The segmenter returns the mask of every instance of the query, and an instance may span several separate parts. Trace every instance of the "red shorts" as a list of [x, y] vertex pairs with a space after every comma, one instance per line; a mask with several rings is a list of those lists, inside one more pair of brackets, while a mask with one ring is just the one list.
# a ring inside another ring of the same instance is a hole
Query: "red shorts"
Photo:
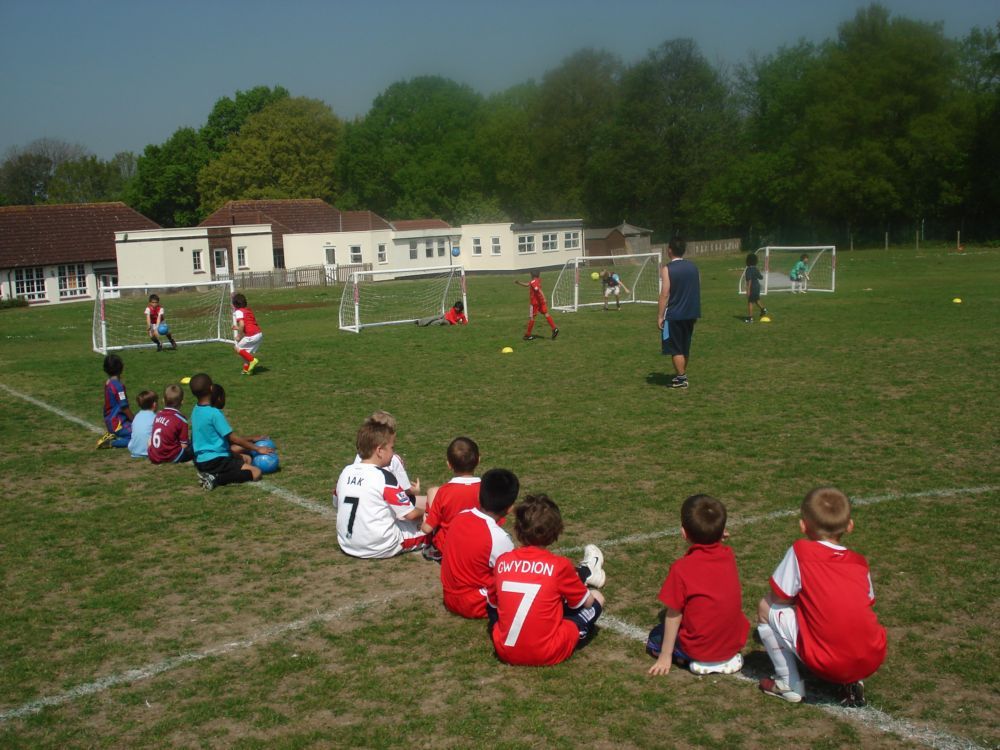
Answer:
[[546, 315], [548, 311], [546, 303], [538, 304], [532, 302], [529, 315], [533, 318], [539, 313]]

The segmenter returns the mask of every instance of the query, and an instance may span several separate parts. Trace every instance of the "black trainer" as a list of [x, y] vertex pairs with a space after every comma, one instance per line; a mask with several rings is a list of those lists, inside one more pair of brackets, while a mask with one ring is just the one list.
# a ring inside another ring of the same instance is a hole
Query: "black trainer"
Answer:
[[559, 333], [559, 328], [557, 327], [553, 329], [552, 336], [552, 340], [556, 339]]
[[852, 708], [860, 708], [866, 706], [867, 704], [864, 694], [864, 685], [861, 680], [856, 682], [847, 684], [840, 687], [839, 699], [842, 706]]
[[527, 341], [534, 340], [537, 338], [533, 335], [524, 335], [523, 340]]
[[680, 376], [675, 376], [672, 380], [670, 386], [672, 388], [689, 388], [688, 381], [686, 375], [682, 375]]

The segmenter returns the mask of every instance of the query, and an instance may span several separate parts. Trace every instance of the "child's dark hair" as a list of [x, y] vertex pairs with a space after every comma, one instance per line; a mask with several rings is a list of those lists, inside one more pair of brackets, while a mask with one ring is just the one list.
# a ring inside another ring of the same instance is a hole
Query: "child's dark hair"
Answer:
[[232, 298], [232, 303], [235, 308], [245, 308], [247, 305], [247, 300], [245, 296], [241, 293], [236, 293]]
[[758, 259], [757, 254], [752, 252], [748, 254], [746, 260], [746, 266], [756, 266], [758, 263]]
[[668, 246], [676, 257], [683, 257], [686, 251], [686, 243], [681, 236], [674, 236], [669, 240]]
[[150, 302], [154, 302], [154, 301], [158, 303], [160, 299], [157, 294], [154, 293], [149, 295], [148, 301]]
[[816, 487], [806, 495], [801, 506], [801, 515], [808, 529], [816, 536], [822, 539], [837, 539], [846, 532], [851, 518], [851, 510], [850, 501], [844, 493], [836, 487]]
[[524, 545], [532, 545], [544, 547], [553, 544], [559, 537], [564, 528], [560, 512], [556, 503], [545, 494], [529, 495], [515, 508], [515, 534], [518, 540]]
[[689, 541], [698, 544], [710, 544], [720, 541], [724, 534], [727, 518], [727, 511], [722, 502], [710, 496], [703, 494], [697, 494], [687, 498], [682, 505], [681, 512], [681, 522]]
[[540, 278], [540, 271], [536, 269], [530, 272], [531, 277], [534, 278]]
[[115, 354], [109, 354], [104, 357], [103, 368], [107, 375], [114, 377], [114, 376], [118, 376], [123, 372], [124, 364], [121, 358]]
[[464, 304], [462, 300], [460, 299], [454, 303], [453, 308], [459, 311], [459, 312], [463, 312], [464, 310]]
[[447, 451], [447, 460], [453, 470], [459, 473], [472, 473], [478, 465], [480, 458], [479, 447], [472, 439], [465, 437], [457, 437], [449, 445]]
[[226, 393], [224, 387], [218, 383], [213, 383], [211, 389], [211, 405], [221, 411], [225, 406], [226, 400]]
[[507, 469], [498, 468], [488, 470], [481, 478], [479, 493], [479, 502], [482, 509], [491, 513], [501, 513], [507, 510], [516, 500], [519, 490], [519, 481], [516, 475]]
[[138, 394], [137, 403], [141, 410], [151, 410], [158, 402], [158, 395], [156, 392], [148, 390], [144, 390]]
[[211, 395], [213, 382], [210, 376], [205, 373], [199, 373], [192, 377], [190, 383], [190, 388], [193, 395], [200, 400], [201, 398]]

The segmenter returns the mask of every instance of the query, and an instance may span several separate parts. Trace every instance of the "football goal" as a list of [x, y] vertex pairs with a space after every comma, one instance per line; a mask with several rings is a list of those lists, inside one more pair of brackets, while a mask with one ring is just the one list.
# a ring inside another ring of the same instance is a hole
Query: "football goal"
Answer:
[[92, 343], [94, 351], [105, 354], [111, 351], [155, 346], [148, 335], [145, 314], [149, 294], [158, 294], [164, 313], [164, 320], [177, 344], [216, 342], [232, 343], [231, 304], [233, 285], [231, 281], [163, 286], [125, 286], [99, 287], [93, 312]]
[[658, 253], [606, 256], [580, 256], [568, 260], [561, 270], [551, 293], [552, 308], [566, 312], [573, 312], [585, 307], [604, 306], [606, 286], [603, 279], [604, 272], [617, 273], [624, 285], [619, 295], [621, 303], [657, 303], [659, 294], [659, 267], [662, 256]]
[[[768, 246], [760, 248], [755, 252], [758, 258], [758, 266], [763, 277], [761, 284], [761, 294], [781, 292], [835, 292], [836, 256], [836, 246]], [[741, 274], [738, 289], [739, 294], [746, 295], [745, 274]], [[801, 259], [806, 267], [804, 275], [798, 273], [796, 265]]]
[[339, 313], [339, 326], [341, 330], [358, 333], [364, 328], [404, 323], [414, 323], [423, 318], [444, 314], [458, 300], [462, 300], [467, 316], [469, 311], [466, 295], [465, 271], [461, 265], [450, 266], [400, 269], [384, 269], [357, 271], [350, 274], [342, 292]]

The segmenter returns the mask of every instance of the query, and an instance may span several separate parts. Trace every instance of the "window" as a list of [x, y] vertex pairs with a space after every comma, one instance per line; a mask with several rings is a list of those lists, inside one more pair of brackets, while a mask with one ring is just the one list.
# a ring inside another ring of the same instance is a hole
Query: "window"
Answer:
[[566, 232], [564, 235], [564, 246], [566, 250], [578, 250], [580, 247], [580, 234], [577, 230], [572, 232]]
[[247, 267], [246, 256], [246, 247], [237, 247], [237, 263], [240, 268], [244, 268]]
[[273, 267], [276, 269], [285, 269], [285, 261], [284, 252], [282, 247], [275, 247], [273, 250]]
[[352, 264], [362, 264], [362, 251], [360, 246], [350, 246], [350, 260]]
[[41, 267], [15, 269], [15, 296], [24, 298], [30, 300], [39, 300], [45, 298], [45, 290], [44, 269]]
[[481, 242], [480, 238], [477, 237], [472, 239], [472, 254], [475, 256], [482, 256], [482, 249]]
[[434, 258], [434, 252], [433, 241], [429, 240], [425, 242], [425, 258]]
[[534, 235], [523, 235], [518, 237], [518, 254], [527, 254], [535, 252], [534, 243]]
[[201, 272], [203, 270], [202, 267], [201, 250], [192, 250], [192, 257], [193, 271], [197, 272]]
[[445, 242], [442, 238], [437, 241], [437, 257], [445, 257]]
[[416, 260], [418, 257], [418, 253], [417, 244], [414, 240], [409, 243], [409, 256], [410, 260]]
[[499, 237], [492, 237], [491, 242], [492, 250], [491, 248], [492, 255], [497, 256], [501, 255], [501, 243]]
[[378, 263], [383, 264], [387, 263], [387, 252], [385, 244], [378, 244], [378, 253], [377, 255]]
[[542, 234], [542, 251], [548, 252], [558, 250], [558, 238], [557, 233]]
[[228, 266], [228, 260], [226, 250], [221, 248], [213, 249], [214, 262], [216, 269], [226, 270]]
[[59, 294], [60, 298], [69, 298], [87, 295], [87, 291], [86, 273], [84, 264], [73, 264], [71, 265], [62, 265], [58, 267], [58, 276]]
[[325, 261], [327, 265], [336, 265], [336, 251], [335, 247], [328, 246], [324, 248], [325, 252]]

